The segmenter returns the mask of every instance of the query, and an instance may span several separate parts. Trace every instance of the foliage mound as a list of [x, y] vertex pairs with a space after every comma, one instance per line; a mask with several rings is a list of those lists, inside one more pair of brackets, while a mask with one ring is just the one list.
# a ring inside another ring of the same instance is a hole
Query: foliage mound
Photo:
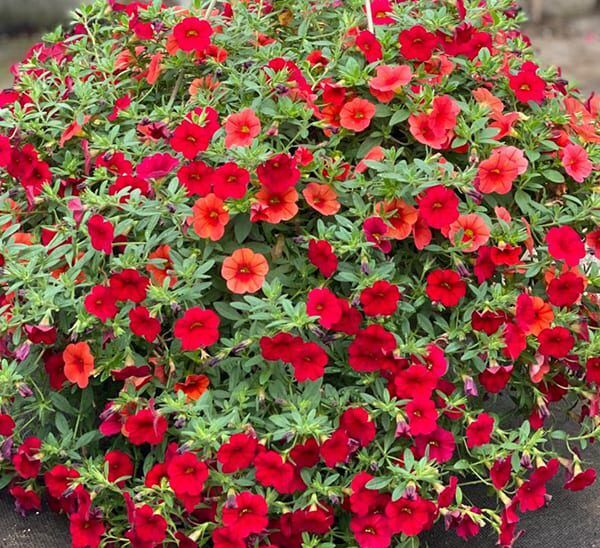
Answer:
[[[284, 1], [212, 2], [189, 10], [111, 0], [80, 9], [68, 30], [47, 35], [14, 70], [15, 88], [0, 93], [1, 354], [0, 387], [1, 477], [23, 511], [39, 508], [42, 498], [69, 517], [74, 546], [359, 547], [413, 546], [438, 521], [465, 539], [492, 529], [501, 546], [511, 546], [519, 536], [518, 517], [547, 503], [547, 482], [562, 473], [566, 489], [579, 490], [594, 482], [596, 471], [585, 466], [583, 451], [599, 434], [598, 273], [593, 253], [598, 250], [596, 166], [600, 158], [599, 97], [584, 98], [553, 69], [538, 68], [519, 26], [524, 18], [509, 1]], [[473, 506], [468, 485], [486, 489], [485, 506]]]

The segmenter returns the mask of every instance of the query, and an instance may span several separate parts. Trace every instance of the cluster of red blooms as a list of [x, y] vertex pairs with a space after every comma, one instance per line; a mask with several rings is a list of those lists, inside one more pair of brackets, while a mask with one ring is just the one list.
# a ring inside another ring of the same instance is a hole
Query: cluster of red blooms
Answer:
[[[356, 13], [338, 1], [297, 2], [292, 11], [267, 2], [211, 2], [212, 13], [194, 12], [143, 1], [97, 0], [95, 7], [58, 42], [36, 45], [16, 72], [15, 88], [0, 93], [1, 250], [0, 299], [2, 378], [0, 389], [0, 473], [10, 476], [10, 490], [22, 512], [41, 508], [43, 495], [52, 509], [68, 514], [74, 548], [129, 545], [136, 548], [213, 546], [217, 548], [300, 547], [306, 543], [384, 548], [428, 530], [439, 520], [465, 540], [487, 525], [496, 529], [500, 546], [510, 548], [518, 538], [519, 514], [541, 508], [548, 499], [547, 484], [564, 467], [564, 488], [576, 491], [595, 483], [596, 471], [585, 467], [574, 444], [598, 437], [600, 418], [597, 296], [590, 289], [597, 277], [590, 255], [599, 253], [600, 232], [594, 224], [593, 178], [600, 156], [600, 99], [594, 95], [585, 102], [516, 49], [524, 37], [512, 27], [516, 10], [476, 9], [469, 15], [463, 2], [414, 1], [371, 0], [369, 13]], [[580, 435], [555, 432], [548, 418], [559, 402], [579, 405]], [[474, 476], [495, 491], [498, 507], [482, 509], [468, 503], [460, 485]], [[418, 13], [441, 9], [450, 24], [437, 30]], [[498, 401], [513, 396], [511, 423], [498, 412]], [[551, 440], [570, 439], [566, 455], [551, 445]], [[309, 38], [332, 43], [313, 50]]]

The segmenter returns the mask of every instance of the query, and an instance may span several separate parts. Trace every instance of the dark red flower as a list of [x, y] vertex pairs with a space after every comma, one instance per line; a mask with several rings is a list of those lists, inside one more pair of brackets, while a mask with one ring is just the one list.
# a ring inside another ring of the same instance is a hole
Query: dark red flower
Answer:
[[482, 411], [478, 416], [476, 420], [469, 424], [466, 430], [467, 447], [472, 448], [481, 446], [490, 442], [492, 432], [493, 432], [495, 422], [493, 418]]
[[361, 292], [360, 301], [364, 314], [368, 316], [391, 316], [396, 312], [398, 303], [401, 296], [398, 287], [384, 280], [381, 280], [374, 283], [373, 286], [366, 288]]
[[459, 274], [451, 270], [434, 270], [427, 277], [426, 293], [433, 302], [439, 302], [443, 305], [448, 307], [457, 305], [466, 294], [466, 283], [461, 278]]
[[395, 501], [390, 501], [386, 507], [385, 512], [393, 533], [401, 533], [407, 536], [415, 536], [428, 529], [432, 526], [436, 513], [436, 505], [431, 501], [425, 500], [417, 495], [411, 498], [403, 497]]
[[194, 307], [186, 311], [182, 317], [175, 322], [174, 331], [175, 336], [182, 341], [182, 349], [185, 351], [192, 351], [210, 346], [219, 340], [219, 328], [220, 320], [215, 312], [198, 307]]
[[389, 520], [384, 516], [380, 514], [374, 514], [361, 517], [357, 516], [351, 517], [350, 528], [360, 548], [388, 548], [391, 542], [392, 534], [389, 524]]
[[438, 44], [438, 38], [434, 33], [428, 32], [422, 25], [414, 25], [413, 27], [404, 30], [399, 34], [400, 53], [407, 59], [411, 59], [423, 62], [430, 59], [434, 50]]
[[567, 356], [575, 344], [574, 338], [567, 328], [558, 326], [558, 327], [544, 329], [538, 336], [538, 340], [540, 344], [538, 350], [542, 355], [552, 357], [559, 359]]
[[208, 478], [209, 473], [207, 465], [197, 457], [197, 455], [189, 451], [173, 456], [169, 461], [167, 467], [167, 474], [170, 485], [177, 497], [182, 497], [189, 496], [194, 497], [200, 495]]
[[132, 415], [127, 418], [123, 427], [125, 434], [131, 443], [135, 445], [142, 445], [146, 443], [153, 445], [161, 444], [168, 427], [168, 423], [165, 417], [159, 415], [156, 411], [149, 409], [143, 409]]
[[131, 531], [132, 535], [128, 535], [134, 546], [139, 542], [147, 544], [145, 545], [155, 546], [162, 543], [166, 539], [167, 524], [166, 520], [159, 513], [155, 513], [151, 506], [145, 504], [135, 509], [133, 522]]
[[142, 306], [138, 306], [129, 311], [130, 329], [136, 335], [144, 338], [149, 342], [153, 342], [160, 333], [161, 329], [160, 321], [156, 318], [151, 317], [148, 309]]
[[238, 433], [231, 436], [228, 442], [221, 445], [217, 453], [217, 459], [221, 466], [221, 470], [225, 473], [232, 473], [249, 467], [253, 460], [257, 452], [259, 445], [255, 437], [248, 434]]
[[530, 101], [537, 103], [541, 103], [544, 99], [546, 83], [541, 77], [537, 75], [537, 66], [530, 62], [526, 62], [517, 74], [513, 75], [509, 75], [509, 84], [519, 102], [526, 103]]
[[188, 196], [197, 195], [203, 197], [211, 193], [214, 171], [213, 169], [201, 161], [194, 161], [183, 166], [178, 170], [177, 175], [179, 182], [186, 188]]
[[350, 439], [344, 430], [338, 429], [320, 446], [320, 454], [323, 461], [328, 467], [333, 467], [346, 462], [351, 452], [350, 443]]
[[578, 491], [582, 490], [591, 485], [595, 483], [596, 477], [596, 470], [592, 468], [588, 469], [572, 475], [568, 479], [563, 486], [563, 488], [573, 491]]
[[97, 214], [91, 217], [88, 221], [88, 230], [92, 246], [95, 249], [109, 255], [112, 253], [112, 247], [114, 239], [114, 226], [102, 216]]
[[510, 479], [512, 472], [512, 468], [511, 459], [507, 457], [498, 459], [495, 461], [490, 470], [490, 478], [495, 489], [502, 490], [507, 484]]
[[121, 487], [126, 482], [123, 480], [133, 476], [134, 465], [129, 455], [117, 450], [106, 452], [105, 458], [108, 468], [108, 480], [111, 482], [115, 482], [118, 480], [122, 480], [118, 483]]
[[215, 195], [224, 200], [228, 198], [239, 199], [243, 198], [246, 193], [248, 185], [250, 181], [250, 175], [247, 170], [240, 168], [235, 162], [228, 162], [217, 168], [212, 174], [213, 190]]
[[412, 436], [428, 434], [436, 430], [437, 426], [438, 413], [435, 404], [431, 399], [419, 398], [411, 400], [406, 406], [406, 411], [410, 433]]
[[340, 417], [340, 427], [349, 437], [359, 442], [360, 446], [365, 447], [374, 440], [376, 433], [375, 423], [371, 419], [368, 413], [364, 408], [358, 407], [354, 407], [345, 410]]
[[290, 487], [294, 477], [294, 467], [289, 463], [284, 461], [280, 454], [274, 451], [262, 451], [254, 458], [254, 463], [256, 470], [255, 476], [258, 483], [266, 487], [273, 487], [281, 493], [285, 493], [290, 492]]
[[421, 196], [417, 200], [420, 215], [428, 226], [439, 229], [449, 225], [458, 219], [459, 215], [458, 207], [459, 201], [457, 196], [452, 190], [441, 185], [436, 185], [425, 190]]
[[329, 278], [335, 273], [338, 267], [338, 260], [333, 251], [331, 244], [325, 240], [319, 240], [311, 239], [308, 248], [308, 258], [311, 263], [318, 268], [319, 271], [324, 277]]
[[0, 413], [0, 435], [7, 437], [12, 436], [15, 427], [15, 423], [11, 416], [4, 413]]
[[583, 278], [572, 272], [565, 272], [551, 281], [547, 289], [548, 298], [553, 306], [566, 307], [574, 305], [579, 299], [583, 293], [585, 284]]
[[427, 451], [430, 459], [442, 464], [450, 460], [454, 454], [455, 446], [455, 442], [453, 434], [439, 426], [435, 431], [429, 434], [416, 436], [414, 446], [414, 451], [417, 458], [422, 458]]
[[342, 311], [337, 297], [327, 288], [315, 289], [310, 291], [307, 297], [306, 311], [309, 316], [318, 316], [320, 324], [326, 328], [330, 328], [341, 319]]
[[104, 322], [115, 317], [118, 312], [118, 309], [116, 305], [116, 299], [111, 289], [101, 285], [96, 285], [85, 299], [84, 304], [87, 312], [97, 317], [103, 322]]
[[375, 371], [381, 369], [384, 364], [386, 356], [396, 348], [396, 340], [392, 334], [379, 325], [371, 325], [366, 328], [359, 331], [354, 340], [350, 345], [348, 350], [349, 354], [349, 366], [356, 371], [363, 372]]
[[299, 382], [304, 382], [308, 380], [314, 381], [320, 378], [324, 375], [325, 367], [328, 362], [328, 356], [324, 349], [314, 342], [306, 342], [296, 346], [293, 354], [291, 357], [291, 363], [294, 369], [294, 378]]
[[109, 280], [109, 286], [114, 298], [118, 301], [131, 301], [135, 303], [140, 303], [146, 298], [147, 288], [149, 284], [150, 280], [146, 277], [142, 275], [135, 269], [126, 269], [118, 273], [112, 275]]
[[89, 510], [89, 507], [83, 506], [76, 513], [72, 513], [69, 517], [70, 521], [70, 532], [72, 539], [72, 544], [73, 548], [97, 548], [100, 544], [101, 538], [105, 531], [105, 527], [101, 516], [98, 512]]
[[563, 260], [570, 266], [577, 266], [586, 253], [584, 243], [577, 232], [572, 228], [568, 226], [554, 227], [550, 229], [546, 235], [546, 241], [548, 245], [548, 251], [553, 258], [557, 260]]
[[284, 153], [279, 153], [262, 164], [257, 169], [257, 175], [261, 184], [270, 191], [276, 193], [283, 192], [296, 185], [300, 178], [301, 174], [297, 166], [296, 160], [292, 157]]
[[224, 525], [237, 533], [240, 537], [245, 538], [253, 534], [259, 533], [267, 527], [268, 523], [268, 506], [263, 496], [244, 491], [236, 495], [234, 501], [225, 505], [222, 511], [222, 520]]

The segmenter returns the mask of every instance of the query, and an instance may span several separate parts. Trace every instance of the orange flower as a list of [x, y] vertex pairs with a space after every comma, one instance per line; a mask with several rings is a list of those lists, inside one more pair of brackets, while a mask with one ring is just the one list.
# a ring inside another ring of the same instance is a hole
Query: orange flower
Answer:
[[146, 269], [150, 274], [153, 281], [156, 285], [162, 285], [165, 279], [169, 276], [171, 276], [170, 283], [170, 288], [175, 284], [177, 280], [169, 271], [172, 267], [172, 262], [170, 256], [170, 246], [166, 245], [160, 245], [156, 250], [149, 254], [149, 260], [162, 260], [165, 264], [158, 265], [150, 262], [146, 267]]
[[269, 190], [262, 186], [261, 189], [256, 193], [255, 197], [257, 201], [252, 205], [251, 212], [251, 222], [264, 221], [273, 224], [277, 224], [282, 221], [286, 221], [291, 219], [297, 214], [298, 210], [297, 202], [298, 198], [298, 193], [293, 187], [281, 192], [274, 192]]
[[223, 262], [221, 273], [223, 277], [227, 282], [227, 288], [235, 294], [254, 293], [259, 290], [262, 286], [269, 269], [268, 263], [263, 255], [254, 252], [248, 248], [243, 248], [237, 250]]
[[337, 193], [328, 185], [315, 183], [313, 182], [308, 184], [302, 193], [307, 202], [311, 207], [324, 215], [332, 215], [338, 212], [340, 208], [340, 204], [337, 200]]
[[450, 225], [447, 237], [452, 243], [456, 243], [455, 237], [460, 233], [462, 233], [461, 243], [466, 245], [464, 252], [474, 252], [487, 242], [490, 236], [490, 230], [483, 219], [478, 214], [472, 213], [467, 215], [461, 215], [455, 222]]
[[217, 241], [221, 239], [225, 231], [225, 227], [229, 220], [229, 214], [224, 207], [224, 202], [214, 194], [212, 193], [204, 197], [197, 200], [193, 207], [193, 213], [191, 220], [195, 232], [202, 238], [208, 238], [213, 241]]
[[82, 389], [88, 386], [90, 376], [94, 367], [94, 359], [89, 346], [85, 341], [79, 343], [69, 344], [65, 349], [63, 353], [64, 367], [64, 372], [65, 376], [70, 382], [75, 383]]
[[409, 205], [401, 199], [395, 198], [388, 202], [381, 202], [376, 205], [376, 212], [383, 217], [389, 227], [386, 237], [394, 239], [402, 240], [406, 238], [411, 234], [412, 230], [418, 219], [418, 211], [413, 207]]
[[205, 393], [209, 386], [210, 382], [207, 376], [200, 374], [193, 374], [187, 376], [184, 383], [177, 383], [173, 386], [175, 391], [181, 391], [185, 393], [188, 401], [196, 401]]
[[532, 334], [537, 337], [541, 331], [551, 326], [554, 316], [552, 308], [550, 304], [544, 302], [542, 298], [535, 296], [530, 297], [533, 306], [534, 320], [530, 323], [526, 335]]

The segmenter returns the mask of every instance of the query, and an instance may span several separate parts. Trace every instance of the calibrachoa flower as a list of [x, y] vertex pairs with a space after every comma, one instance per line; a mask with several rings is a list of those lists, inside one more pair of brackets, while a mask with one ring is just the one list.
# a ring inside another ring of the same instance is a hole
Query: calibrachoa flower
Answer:
[[268, 264], [264, 256], [259, 253], [254, 253], [250, 248], [243, 248], [235, 251], [231, 256], [226, 258], [222, 265], [221, 274], [226, 281], [228, 289], [234, 293], [240, 294], [257, 292], [262, 286], [269, 269]]
[[[540, 69], [508, 3], [372, 0], [368, 3], [297, 0], [289, 10], [283, 3], [213, 2], [182, 8], [166, 3], [93, 0], [72, 24], [32, 49], [25, 62], [13, 68], [14, 86], [0, 92], [0, 474], [21, 513], [39, 509], [42, 501], [68, 517], [74, 548], [160, 547], [351, 546], [382, 548], [414, 542], [435, 525], [478, 546], [477, 534], [495, 530], [500, 547], [518, 546], [521, 515], [549, 503], [550, 481], [562, 468], [563, 488], [575, 492], [596, 482], [585, 448], [598, 438], [599, 396], [597, 260], [599, 246], [595, 167], [600, 163], [599, 100], [564, 84], [557, 71]], [[489, 489], [479, 508], [469, 504], [461, 488], [472, 483]]]

